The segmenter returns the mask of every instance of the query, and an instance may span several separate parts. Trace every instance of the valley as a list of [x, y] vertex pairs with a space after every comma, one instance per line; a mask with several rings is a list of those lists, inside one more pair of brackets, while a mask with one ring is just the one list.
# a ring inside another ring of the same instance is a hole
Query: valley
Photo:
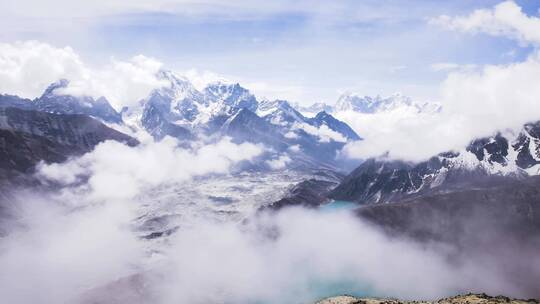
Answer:
[[540, 304], [540, 3], [536, 0], [437, 1], [433, 0], [297, 0], [207, 0], [68, 1], [64, 0], [0, 1], [0, 303], [17, 304]]

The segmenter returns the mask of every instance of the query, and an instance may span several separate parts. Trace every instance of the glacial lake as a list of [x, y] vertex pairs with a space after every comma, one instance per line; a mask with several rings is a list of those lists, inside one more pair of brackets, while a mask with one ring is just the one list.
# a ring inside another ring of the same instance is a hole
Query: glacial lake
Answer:
[[331, 200], [331, 201], [325, 204], [320, 206], [319, 209], [320, 210], [324, 212], [331, 212], [347, 210], [351, 210], [355, 209], [359, 207], [358, 203], [349, 201], [335, 200]]

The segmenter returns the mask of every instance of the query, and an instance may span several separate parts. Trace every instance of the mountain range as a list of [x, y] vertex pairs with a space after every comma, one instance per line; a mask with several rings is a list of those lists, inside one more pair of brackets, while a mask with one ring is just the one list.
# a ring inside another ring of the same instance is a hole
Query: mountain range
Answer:
[[[340, 161], [335, 156], [347, 142], [361, 140], [360, 136], [344, 122], [337, 119], [328, 112], [353, 111], [368, 114], [394, 110], [400, 108], [411, 108], [417, 111], [435, 113], [441, 109], [440, 105], [432, 103], [419, 103], [399, 93], [386, 98], [344, 93], [333, 107], [320, 103], [313, 105], [310, 110], [321, 111], [310, 117], [301, 113], [307, 109], [292, 105], [288, 101], [260, 99], [239, 84], [219, 82], [209, 84], [202, 90], [197, 90], [190, 81], [169, 71], [162, 70], [157, 75], [166, 85], [155, 89], [135, 106], [116, 111], [104, 97], [76, 96], [63, 93], [69, 85], [69, 80], [60, 80], [50, 85], [39, 98], [31, 100], [11, 95], [0, 95], [0, 107], [4, 116], [17, 115], [17, 123], [12, 119], [6, 124], [0, 124], [1, 129], [43, 137], [44, 131], [31, 126], [39, 123], [37, 117], [47, 117], [49, 125], [53, 120], [66, 120], [65, 128], [60, 131], [52, 130], [49, 134], [78, 134], [79, 126], [69, 123], [75, 114], [79, 120], [96, 120], [95, 125], [111, 128], [124, 125], [134, 129], [146, 130], [157, 141], [169, 135], [187, 143], [197, 140], [211, 142], [226, 136], [230, 137], [236, 142], [250, 142], [263, 144], [269, 149], [266, 157], [271, 158], [287, 154], [293, 167], [299, 168], [303, 166], [331, 168], [340, 171]], [[472, 139], [470, 144], [461, 151], [451, 151], [437, 155], [425, 161], [417, 163], [379, 158], [366, 159], [329, 193], [328, 197], [339, 200], [355, 201], [362, 204], [389, 202], [413, 195], [418, 195], [431, 189], [457, 181], [463, 181], [480, 176], [499, 175], [515, 177], [534, 175], [540, 173], [540, 122], [526, 124], [518, 134], [506, 134], [498, 133], [486, 138]], [[86, 151], [101, 140], [97, 139], [73, 150]], [[114, 135], [126, 142], [128, 135]], [[52, 128], [46, 123], [42, 123], [39, 128]], [[69, 144], [79, 144], [74, 140]]]
[[442, 105], [435, 102], [420, 102], [416, 101], [411, 98], [400, 93], [396, 93], [387, 97], [383, 97], [379, 95], [375, 96], [368, 96], [350, 92], [344, 92], [337, 100], [333, 106], [322, 102], [316, 103], [306, 107], [298, 106], [300, 111], [307, 114], [311, 114], [323, 111], [330, 113], [336, 113], [352, 111], [357, 113], [368, 114], [374, 114], [398, 110], [405, 110], [420, 113], [439, 113], [442, 109]]
[[540, 174], [540, 122], [525, 124], [518, 134], [506, 134], [498, 133], [490, 137], [475, 139], [462, 151], [451, 151], [434, 156], [424, 162], [414, 163], [396, 160], [389, 160], [373, 158], [366, 160], [346, 177], [341, 184], [329, 194], [333, 199], [355, 201], [362, 204], [381, 203], [398, 200], [408, 196], [417, 196], [433, 189], [456, 183], [466, 183], [474, 179], [489, 176], [501, 176], [518, 179], [528, 176]]
[[63, 93], [69, 86], [69, 80], [62, 79], [50, 85], [41, 96], [33, 100], [25, 99], [10, 95], [0, 95], [0, 107], [7, 107], [57, 114], [81, 114], [97, 119], [113, 128], [124, 125], [134, 129], [143, 129], [157, 140], [161, 140], [166, 136], [172, 136], [183, 142], [198, 141], [212, 142], [226, 136], [230, 137], [236, 142], [248, 141], [265, 145], [273, 156], [285, 154], [297, 163], [309, 166], [329, 166], [338, 169], [340, 161], [336, 159], [337, 152], [348, 142], [362, 139], [347, 124], [322, 111], [311, 117], [306, 117], [284, 100], [259, 100], [248, 90], [237, 83], [213, 82], [199, 92], [190, 81], [169, 71], [160, 71], [157, 76], [165, 85], [154, 90], [136, 106], [125, 107], [119, 112], [114, 109], [105, 97], [95, 98], [88, 96], [76, 96]]
[[[352, 111], [368, 115], [401, 109], [411, 110], [420, 113], [437, 113], [441, 108], [436, 104], [421, 104], [399, 94], [388, 98], [359, 96], [354, 94], [343, 95], [333, 107], [321, 103], [315, 104], [307, 110], [284, 100], [259, 99], [238, 83], [212, 83], [202, 90], [197, 90], [189, 80], [163, 70], [157, 75], [166, 85], [155, 89], [135, 106], [125, 107], [118, 111], [103, 97], [78, 96], [66, 94], [70, 81], [60, 80], [50, 85], [41, 96], [32, 100], [10, 95], [0, 95], [0, 235], [8, 231], [4, 226], [16, 216], [10, 209], [17, 203], [12, 190], [22, 186], [36, 191], [58, 187], [54, 184], [45, 184], [34, 174], [39, 163], [59, 163], [91, 151], [101, 142], [112, 140], [134, 147], [140, 144], [135, 137], [139, 131], [147, 132], [157, 142], [170, 135], [188, 148], [192, 142], [212, 143], [228, 136], [236, 143], [247, 142], [265, 145], [267, 152], [247, 168], [250, 187], [236, 185], [247, 181], [233, 178], [227, 183], [235, 186], [220, 188], [221, 176], [215, 178], [211, 187], [198, 180], [193, 183], [201, 185], [201, 192], [208, 195], [209, 188], [218, 188], [208, 198], [216, 204], [231, 205], [230, 209], [217, 210], [221, 214], [249, 221], [251, 214], [240, 213], [237, 203], [243, 203], [247, 193], [261, 191], [258, 184], [269, 183], [276, 200], [252, 205], [256, 216], [264, 212], [276, 212], [291, 205], [317, 209], [340, 201], [352, 205], [353, 215], [379, 226], [391, 236], [402, 235], [426, 242], [436, 241], [458, 246], [460, 253], [473, 255], [489, 247], [512, 256], [516, 247], [525, 252], [540, 253], [540, 189], [540, 121], [525, 124], [519, 132], [498, 132], [486, 138], [472, 138], [469, 144], [461, 150], [441, 153], [421, 162], [411, 162], [380, 157], [358, 161], [356, 169], [345, 175], [345, 166], [336, 155], [349, 142], [363, 140], [348, 124], [335, 118], [332, 113]], [[535, 269], [528, 269], [518, 258], [507, 262], [508, 275], [523, 283], [522, 288], [529, 294], [538, 295], [537, 280], [524, 282], [531, 277], [540, 279]], [[168, 237], [176, 231], [177, 223], [173, 221], [171, 229], [152, 228], [144, 233], [149, 240]], [[280, 184], [298, 182], [282, 193], [271, 174], [281, 169], [288, 172], [278, 175]], [[192, 184], [161, 195], [178, 199], [180, 193], [190, 196]], [[285, 156], [285, 168], [273, 168], [267, 161]], [[163, 214], [150, 212], [143, 215], [151, 222], [159, 221]], [[230, 198], [230, 188], [240, 193], [235, 200]], [[160, 210], [160, 199], [148, 203]], [[154, 199], [164, 188], [148, 195]], [[134, 130], [132, 137], [120, 130]], [[479, 231], [472, 235], [466, 231]]]

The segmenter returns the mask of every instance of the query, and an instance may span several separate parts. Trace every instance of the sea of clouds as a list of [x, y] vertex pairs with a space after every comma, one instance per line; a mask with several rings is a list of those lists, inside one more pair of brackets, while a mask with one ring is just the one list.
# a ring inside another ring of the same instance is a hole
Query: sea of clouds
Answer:
[[[139, 206], [154, 203], [150, 197], [146, 202], [136, 199], [141, 193], [167, 183], [180, 183], [209, 174], [229, 174], [234, 165], [244, 161], [254, 161], [264, 148], [250, 144], [235, 144], [226, 139], [220, 142], [182, 149], [174, 139], [167, 139], [159, 143], [149, 142], [136, 147], [130, 147], [114, 142], [103, 142], [92, 152], [63, 164], [41, 165], [39, 173], [44, 182], [54, 182], [62, 187], [49, 193], [19, 192], [18, 223], [0, 243], [0, 292], [3, 300], [12, 303], [91, 303], [97, 299], [106, 303], [214, 303], [296, 303], [313, 301], [318, 298], [343, 293], [416, 299], [428, 299], [471, 291], [524, 295], [520, 286], [500, 273], [493, 263], [478, 263], [478, 258], [450, 259], [455, 250], [439, 244], [422, 244], [406, 239], [391, 237], [346, 211], [325, 212], [298, 208], [287, 209], [278, 213], [255, 215], [246, 214], [246, 221], [238, 222], [232, 221], [218, 222], [202, 217], [190, 220], [190, 225], [180, 227], [175, 233], [163, 240], [150, 240], [137, 236], [135, 222]], [[134, 283], [129, 279], [135, 277], [139, 280]]]

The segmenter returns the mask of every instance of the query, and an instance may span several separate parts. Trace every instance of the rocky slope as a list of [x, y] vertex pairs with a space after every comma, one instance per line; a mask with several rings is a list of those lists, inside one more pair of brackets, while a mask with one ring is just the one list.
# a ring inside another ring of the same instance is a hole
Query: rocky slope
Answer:
[[348, 142], [362, 139], [347, 124], [322, 111], [310, 118], [304, 116], [285, 100], [260, 100], [248, 90], [237, 83], [218, 82], [210, 84], [200, 91], [186, 78], [169, 71], [161, 70], [156, 75], [163, 85], [151, 91], [147, 97], [139, 101], [135, 106], [124, 107], [119, 114], [103, 96], [97, 99], [89, 96], [78, 96], [70, 95], [69, 80], [60, 80], [50, 85], [39, 98], [30, 100], [11, 95], [0, 95], [0, 108], [12, 107], [56, 114], [81, 114], [93, 117], [111, 125], [123, 125], [135, 130], [142, 129], [148, 132], [156, 140], [160, 140], [167, 136], [175, 137], [187, 145], [192, 141], [212, 142], [226, 136], [232, 137], [237, 143], [245, 141], [264, 144], [271, 152], [267, 154], [270, 159], [282, 157], [293, 159], [305, 165], [344, 167], [344, 162], [336, 160], [337, 152]]
[[408, 196], [416, 196], [432, 189], [458, 182], [463, 182], [485, 176], [504, 176], [516, 178], [540, 174], [540, 122], [525, 124], [519, 134], [505, 134], [499, 133], [493, 136], [474, 140], [462, 151], [442, 153], [426, 161], [418, 163], [380, 159], [368, 159], [346, 177], [342, 183], [331, 192], [330, 197], [339, 200], [355, 201], [363, 204], [382, 203], [400, 200]]
[[489, 296], [485, 294], [468, 294], [466, 295], [462, 295], [431, 301], [403, 301], [395, 299], [367, 298], [361, 298], [350, 296], [339, 296], [325, 299], [318, 302], [315, 304], [414, 304], [412, 303], [419, 304], [533, 304], [540, 303], [540, 301], [536, 299], [530, 299], [526, 300], [509, 298], [504, 296]]
[[74, 114], [54, 114], [29, 110], [23, 110], [15, 108], [0, 108], [0, 166], [4, 169], [12, 169], [24, 172], [31, 168], [41, 160], [48, 162], [60, 162], [72, 155], [80, 155], [93, 149], [97, 144], [106, 140], [116, 140], [133, 146], [138, 143], [135, 139], [108, 127], [93, 118], [84, 115]]
[[57, 163], [66, 161], [69, 157], [78, 156], [90, 151], [98, 144], [107, 140], [115, 140], [131, 146], [137, 145], [138, 141], [133, 138], [108, 127], [96, 119], [80, 114], [57, 114], [7, 107], [0, 107], [0, 235], [5, 232], [4, 226], [8, 225], [7, 220], [10, 216], [12, 209], [8, 206], [18, 206], [17, 199], [13, 194], [20, 188], [29, 187], [35, 192], [41, 189], [41, 183], [34, 175], [36, 165], [41, 162], [50, 163]]
[[[392, 235], [406, 235], [415, 239], [431, 241], [436, 240], [470, 247], [490, 243], [503, 247], [497, 242], [507, 237], [508, 241], [527, 241], [529, 246], [535, 246], [540, 253], [540, 176], [533, 176], [518, 180], [502, 177], [489, 177], [457, 184], [439, 189], [434, 189], [422, 195], [410, 197], [395, 203], [371, 205], [364, 206], [357, 209], [356, 214], [383, 228]], [[481, 233], [469, 233], [473, 231], [482, 232], [489, 231], [489, 234]]]
[[89, 96], [75, 96], [63, 93], [62, 90], [67, 88], [69, 84], [68, 80], [62, 79], [48, 86], [41, 96], [33, 100], [25, 99], [10, 95], [0, 95], [0, 108], [5, 107], [15, 107], [20, 109], [33, 110], [43, 112], [58, 114], [81, 114], [93, 117], [107, 123], [113, 123], [118, 124], [122, 123], [122, 119], [121, 114], [116, 111], [104, 97], [96, 99]]
[[[163, 70], [158, 76], [166, 83], [163, 87], [153, 90], [147, 98], [141, 101], [141, 126], [151, 134], [157, 141], [168, 135], [183, 140], [211, 140], [225, 136], [232, 137], [237, 143], [246, 141], [263, 144], [272, 151], [273, 155], [284, 155], [305, 164], [313, 163], [317, 166], [331, 165], [336, 166], [340, 164], [336, 159], [337, 152], [348, 142], [362, 139], [348, 126], [324, 111], [311, 118], [305, 117], [285, 100], [259, 100], [248, 90], [237, 83], [212, 83], [199, 92], [187, 79]], [[131, 110], [127, 112], [137, 113], [137, 111]]]

